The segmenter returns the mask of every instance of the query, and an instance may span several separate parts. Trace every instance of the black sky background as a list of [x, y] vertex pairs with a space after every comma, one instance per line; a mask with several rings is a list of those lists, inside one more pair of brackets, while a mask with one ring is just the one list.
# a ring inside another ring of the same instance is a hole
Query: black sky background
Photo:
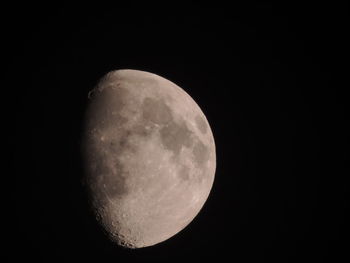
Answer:
[[[220, 262], [226, 259], [238, 262], [338, 262], [344, 257], [349, 260], [348, 200], [346, 196], [349, 158], [348, 99], [349, 76], [347, 42], [349, 16], [347, 6], [287, 6], [251, 3], [243, 6], [201, 8], [172, 6], [122, 8], [117, 6], [84, 6], [79, 8], [68, 6], [21, 6], [4, 9], [3, 26], [7, 83], [3, 95], [4, 116], [8, 118], [10, 136], [4, 142], [10, 146], [9, 176], [11, 183], [4, 184], [5, 193], [9, 192], [4, 202], [15, 208], [6, 214], [11, 222], [4, 229], [9, 232], [7, 256], [9, 262], [35, 261], [40, 262], [128, 262], [148, 260], [170, 261], [211, 259]], [[217, 166], [216, 177], [210, 197], [202, 210], [189, 226], [169, 240], [152, 247], [136, 250], [120, 249], [108, 241], [91, 216], [81, 184], [82, 171], [80, 162], [79, 147], [82, 120], [88, 92], [107, 71], [124, 68], [138, 69], [155, 73], [176, 83], [192, 96], [206, 115], [214, 134], [217, 150]]]

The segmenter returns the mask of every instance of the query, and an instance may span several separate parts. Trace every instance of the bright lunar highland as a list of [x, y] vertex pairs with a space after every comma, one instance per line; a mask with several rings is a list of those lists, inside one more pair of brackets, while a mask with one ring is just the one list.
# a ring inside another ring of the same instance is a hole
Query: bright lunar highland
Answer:
[[85, 172], [85, 180], [94, 213], [99, 222], [113, 241], [124, 247], [137, 248], [151, 246], [170, 238], [186, 227], [200, 211], [207, 199], [213, 184], [216, 166], [216, 158], [214, 138], [207, 119], [195, 101], [182, 89], [170, 81], [152, 73], [135, 70], [117, 70], [106, 74], [88, 95], [89, 100], [84, 123], [82, 150]]

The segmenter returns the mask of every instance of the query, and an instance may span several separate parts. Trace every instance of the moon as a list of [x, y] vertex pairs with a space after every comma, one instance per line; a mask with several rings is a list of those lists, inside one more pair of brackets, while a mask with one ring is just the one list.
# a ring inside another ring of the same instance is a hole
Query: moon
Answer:
[[193, 99], [182, 89], [172, 82], [155, 74], [143, 71], [126, 69], [109, 72], [101, 79], [96, 87], [89, 92], [83, 132], [82, 149], [85, 182], [92, 208], [98, 221], [113, 242], [126, 248], [138, 248], [151, 246], [167, 240], [182, 230], [192, 221], [202, 208], [208, 197], [214, 181], [216, 165], [215, 143], [211, 129], [205, 115]]

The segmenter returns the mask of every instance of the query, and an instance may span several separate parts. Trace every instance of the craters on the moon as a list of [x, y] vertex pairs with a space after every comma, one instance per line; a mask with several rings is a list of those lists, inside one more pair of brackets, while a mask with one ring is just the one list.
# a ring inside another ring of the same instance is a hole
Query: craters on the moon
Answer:
[[96, 169], [95, 173], [99, 176], [96, 179], [99, 186], [103, 189], [105, 194], [107, 198], [113, 199], [115, 198], [119, 198], [127, 194], [129, 190], [126, 184], [127, 171], [125, 171], [123, 164], [117, 159], [108, 159], [108, 158], [104, 160], [103, 157], [100, 157], [100, 160], [96, 162]]
[[[97, 127], [101, 130], [112, 125], [114, 127], [121, 127], [127, 122], [127, 118], [121, 115], [121, 113], [125, 106], [127, 100], [130, 96], [129, 92], [127, 89], [120, 87], [113, 89], [111, 87], [103, 89], [103, 93], [100, 89], [96, 88], [89, 93], [89, 97], [92, 101], [90, 106], [90, 111], [87, 112], [90, 117], [88, 120], [88, 128], [91, 126]], [[98, 95], [98, 99], [93, 99]], [[92, 115], [91, 112], [92, 109], [94, 111]]]
[[[121, 156], [127, 152], [136, 152], [130, 142], [131, 136], [139, 136], [145, 138], [156, 132], [158, 132], [161, 143], [165, 149], [173, 152], [173, 160], [176, 162], [181, 153], [181, 150], [184, 146], [192, 151], [192, 158], [196, 167], [204, 167], [205, 162], [209, 159], [209, 149], [187, 125], [185, 120], [181, 119], [175, 120], [171, 108], [161, 99], [157, 99], [146, 97], [141, 104], [141, 108], [140, 119], [135, 122], [128, 128], [119, 129], [117, 138], [110, 135], [101, 137], [100, 145], [105, 152], [100, 152], [99, 160], [96, 163], [96, 174], [99, 174], [99, 182], [104, 190], [108, 198], [113, 199], [121, 197], [128, 194], [128, 190], [126, 182], [127, 172], [124, 168], [123, 164], [118, 160], [117, 156]], [[122, 88], [114, 89], [115, 97], [112, 109], [114, 115], [110, 116], [111, 111], [109, 111], [102, 106], [97, 107], [101, 112], [96, 113], [100, 118], [99, 122], [101, 133], [105, 133], [109, 128], [105, 129], [104, 120], [115, 119], [112, 125], [118, 124], [123, 118], [120, 113], [123, 107], [128, 91]], [[190, 169], [187, 165], [182, 165], [177, 174], [181, 180], [186, 181], [190, 179]], [[208, 128], [204, 118], [198, 115], [195, 118], [195, 123], [201, 132], [205, 133]], [[113, 95], [108, 93], [109, 89], [105, 89], [102, 101], [108, 104], [108, 97]]]
[[185, 227], [184, 222], [190, 222], [201, 208], [210, 190], [215, 167], [215, 152], [212, 135], [205, 117], [196, 104], [190, 101], [187, 94], [179, 91], [177, 86], [162, 78], [150, 73], [132, 70], [122, 70], [107, 74], [89, 95], [90, 102], [86, 117], [85, 141], [86, 149], [84, 153], [87, 171], [86, 178], [89, 183], [93, 205], [100, 222], [116, 242], [125, 247], [141, 247], [153, 245], [169, 238]]

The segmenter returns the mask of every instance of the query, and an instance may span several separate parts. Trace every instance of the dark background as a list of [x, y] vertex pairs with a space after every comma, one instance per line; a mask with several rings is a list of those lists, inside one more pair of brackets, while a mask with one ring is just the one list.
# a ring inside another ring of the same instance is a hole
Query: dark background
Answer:
[[[2, 104], [5, 108], [3, 112], [10, 135], [3, 140], [10, 148], [9, 169], [4, 178], [9, 177], [11, 182], [3, 185], [5, 193], [9, 192], [3, 202], [13, 208], [5, 212], [5, 216], [10, 222], [3, 227], [9, 233], [7, 255], [8, 262], [111, 262], [130, 262], [150, 259], [167, 261], [212, 259], [222, 263], [222, 257], [239, 262], [300, 262], [337, 262], [349, 260], [348, 222], [345, 178], [349, 175], [348, 120], [349, 55], [347, 38], [349, 17], [347, 6], [305, 5], [284, 6], [272, 4], [253, 4], [206, 8], [183, 6], [125, 7], [111, 6], [14, 6], [3, 9], [3, 37], [6, 72]], [[82, 176], [79, 151], [81, 125], [88, 92], [107, 71], [124, 68], [139, 69], [158, 74], [176, 83], [194, 98], [208, 118], [215, 138], [217, 150], [217, 173], [211, 194], [203, 209], [187, 228], [167, 241], [149, 248], [130, 250], [118, 248], [107, 240], [91, 216], [80, 181]]]

